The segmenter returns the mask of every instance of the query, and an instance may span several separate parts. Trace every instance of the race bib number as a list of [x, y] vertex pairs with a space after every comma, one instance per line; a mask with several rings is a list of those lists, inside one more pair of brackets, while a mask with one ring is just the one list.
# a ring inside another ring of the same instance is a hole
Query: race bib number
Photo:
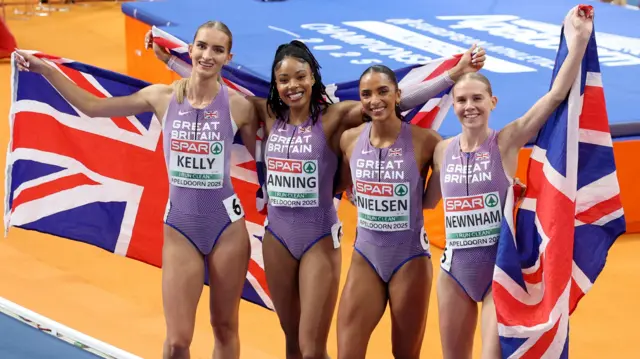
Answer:
[[343, 235], [342, 224], [343, 223], [339, 222], [333, 225], [331, 229], [334, 249], [336, 249], [340, 247], [341, 241]]
[[442, 268], [448, 272], [452, 271], [451, 270], [451, 266], [453, 257], [453, 252], [451, 248], [449, 247], [445, 247], [445, 248], [442, 255], [440, 260], [441, 262], [441, 268]]
[[427, 234], [424, 228], [424, 227], [421, 228], [420, 239], [422, 241], [420, 241], [423, 248], [425, 250], [430, 254], [430, 245]]
[[234, 222], [244, 217], [244, 213], [243, 208], [239, 199], [236, 194], [234, 194], [222, 201], [226, 209], [228, 215], [231, 221]]
[[444, 200], [446, 243], [447, 249], [469, 248], [486, 246], [490, 246], [496, 244], [500, 234], [502, 214], [502, 208], [498, 191], [479, 195], [460, 197], [449, 197]]
[[362, 228], [378, 231], [401, 231], [410, 229], [410, 196], [408, 183], [391, 183], [369, 182], [357, 180], [354, 187], [356, 205], [358, 209], [358, 226]]
[[215, 189], [222, 188], [224, 175], [224, 141], [202, 141], [171, 139], [169, 170], [170, 183], [175, 186], [200, 189]]
[[287, 159], [267, 158], [267, 192], [269, 197], [269, 201], [272, 206], [295, 207], [318, 207], [319, 203], [318, 192], [318, 169], [317, 160], [301, 160]]

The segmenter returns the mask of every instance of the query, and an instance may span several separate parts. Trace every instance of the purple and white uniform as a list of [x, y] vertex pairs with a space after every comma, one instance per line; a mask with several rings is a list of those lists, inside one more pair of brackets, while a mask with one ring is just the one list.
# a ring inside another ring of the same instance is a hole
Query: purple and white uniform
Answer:
[[462, 152], [459, 144], [460, 135], [456, 136], [448, 145], [445, 151], [441, 171], [441, 185], [445, 218], [446, 247], [441, 259], [441, 268], [454, 278], [471, 299], [481, 302], [491, 286], [493, 276], [504, 205], [507, 191], [512, 181], [505, 173], [497, 141], [498, 131], [492, 130], [486, 140], [473, 152]]
[[179, 105], [174, 94], [166, 112], [163, 128], [164, 138], [164, 150], [170, 184], [169, 189], [169, 201], [165, 215], [165, 223], [178, 231], [193, 243], [203, 255], [208, 255], [224, 230], [229, 224], [244, 217], [244, 211], [231, 183], [230, 172], [230, 157], [234, 136], [237, 131], [237, 127], [231, 116], [227, 86], [221, 85], [219, 92], [213, 101], [204, 109], [194, 109], [186, 99]]
[[323, 129], [320, 115], [314, 125], [310, 116], [301, 126], [293, 125], [279, 119], [275, 120], [265, 146], [265, 162], [267, 170], [266, 185], [269, 199], [266, 229], [287, 248], [294, 258], [300, 260], [306, 251], [322, 238], [332, 234], [335, 249], [339, 247], [339, 234], [341, 227], [333, 201], [334, 195], [334, 179], [337, 170], [338, 158], [329, 146]]
[[355, 200], [358, 216], [355, 250], [365, 258], [384, 282], [388, 283], [395, 272], [411, 259], [421, 256], [430, 256], [429, 245], [424, 226], [422, 203], [425, 181], [416, 162], [410, 124], [403, 122], [399, 136], [393, 144], [386, 148], [376, 148], [371, 143], [369, 137], [372, 124], [368, 121], [359, 136], [351, 154], [350, 164]]

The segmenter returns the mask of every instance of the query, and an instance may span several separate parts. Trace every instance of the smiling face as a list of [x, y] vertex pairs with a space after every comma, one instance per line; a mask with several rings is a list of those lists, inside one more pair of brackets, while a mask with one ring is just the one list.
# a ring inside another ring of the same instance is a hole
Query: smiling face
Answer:
[[315, 82], [313, 73], [308, 63], [297, 58], [286, 56], [276, 67], [274, 71], [275, 73], [276, 85], [279, 97], [290, 109], [301, 109], [309, 106], [312, 93], [312, 88]]
[[396, 115], [396, 106], [400, 101], [400, 92], [395, 83], [389, 76], [381, 72], [367, 72], [360, 80], [359, 89], [361, 102], [365, 113], [374, 121], [385, 120]]
[[222, 66], [227, 64], [231, 60], [232, 56], [230, 52], [230, 37], [222, 31], [212, 27], [206, 27], [198, 30], [193, 45], [189, 45], [189, 52], [193, 65], [193, 69], [198, 75], [206, 77], [217, 77], [221, 70]]
[[471, 129], [476, 129], [484, 127], [488, 127], [488, 118], [490, 113], [495, 107], [497, 103], [497, 98], [491, 94], [490, 89], [486, 83], [478, 79], [469, 78], [458, 82], [454, 87], [453, 92], [454, 101], [453, 102], [454, 111], [461, 123], [463, 127]]

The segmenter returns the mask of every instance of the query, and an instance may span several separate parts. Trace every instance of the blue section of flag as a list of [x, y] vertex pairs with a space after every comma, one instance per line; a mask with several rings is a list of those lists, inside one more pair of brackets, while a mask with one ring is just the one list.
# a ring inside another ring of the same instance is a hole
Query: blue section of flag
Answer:
[[104, 203], [96, 202], [59, 212], [24, 225], [17, 227], [55, 235], [93, 245], [114, 253], [124, 213], [127, 203], [119, 202]]

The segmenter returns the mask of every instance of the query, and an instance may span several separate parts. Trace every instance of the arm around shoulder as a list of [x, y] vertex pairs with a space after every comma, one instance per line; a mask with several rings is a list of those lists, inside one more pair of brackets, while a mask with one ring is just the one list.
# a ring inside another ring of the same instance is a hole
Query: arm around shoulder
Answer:
[[359, 101], [345, 100], [332, 105], [328, 108], [332, 111], [337, 111], [337, 118], [339, 123], [340, 132], [355, 128], [363, 124], [364, 118], [362, 109], [362, 105]]

